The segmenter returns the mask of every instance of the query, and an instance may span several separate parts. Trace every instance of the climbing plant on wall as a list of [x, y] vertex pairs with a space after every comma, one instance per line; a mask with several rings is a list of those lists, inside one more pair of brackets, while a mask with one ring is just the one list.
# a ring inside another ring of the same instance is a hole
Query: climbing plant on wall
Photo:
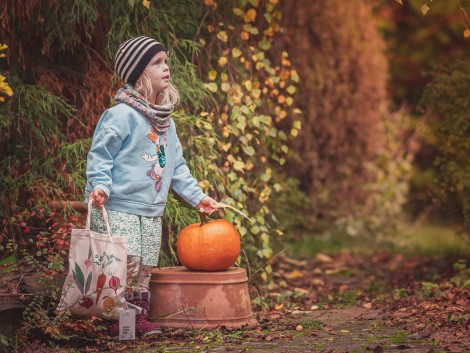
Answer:
[[[235, 214], [228, 213], [227, 217], [237, 225], [242, 235], [245, 253], [241, 260], [257, 267], [273, 254], [270, 239], [274, 236], [275, 214], [265, 205], [274, 193], [282, 191], [282, 186], [271, 177], [285, 164], [289, 136], [296, 135], [300, 125], [296, 120], [285, 133], [277, 127], [288, 114], [295, 113], [294, 98], [298, 76], [290, 63], [288, 53], [276, 48], [276, 40], [281, 32], [276, 1], [154, 1], [96, 1], [76, 0], [45, 5], [46, 1], [36, 0], [22, 4], [12, 0], [4, 2], [0, 8], [3, 19], [0, 34], [10, 46], [6, 60], [8, 65], [6, 74], [15, 94], [0, 106], [2, 167], [1, 184], [7, 186], [0, 191], [1, 215], [15, 223], [15, 217], [9, 218], [20, 210], [44, 208], [51, 199], [82, 199], [85, 180], [86, 157], [94, 128], [102, 112], [112, 104], [112, 96], [121, 83], [113, 73], [113, 57], [118, 45], [127, 38], [141, 34], [157, 38], [168, 47], [173, 80], [181, 93], [182, 103], [173, 115], [189, 166], [203, 189], [209, 194], [240, 209], [252, 217], [253, 223], [248, 223]], [[169, 199], [165, 215], [166, 233], [168, 244], [164, 261], [173, 262], [174, 239], [182, 227], [196, 220], [196, 213], [173, 194]]]

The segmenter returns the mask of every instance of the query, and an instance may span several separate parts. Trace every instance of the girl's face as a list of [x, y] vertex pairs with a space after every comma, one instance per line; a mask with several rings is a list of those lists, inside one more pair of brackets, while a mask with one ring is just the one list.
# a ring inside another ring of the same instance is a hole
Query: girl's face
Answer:
[[166, 51], [160, 51], [151, 59], [149, 63], [146, 67], [144, 71], [150, 79], [153, 89], [155, 93], [159, 93], [169, 86], [170, 78], [170, 72], [168, 64], [168, 57]]

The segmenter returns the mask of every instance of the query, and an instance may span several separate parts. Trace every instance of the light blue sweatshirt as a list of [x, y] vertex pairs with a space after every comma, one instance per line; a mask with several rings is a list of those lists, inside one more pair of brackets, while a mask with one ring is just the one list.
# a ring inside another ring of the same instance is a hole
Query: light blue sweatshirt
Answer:
[[88, 154], [86, 175], [87, 181], [85, 192], [87, 203], [90, 192], [96, 188], [100, 188], [108, 195], [108, 199], [104, 206], [108, 209], [149, 217], [162, 216], [167, 200], [170, 187], [187, 202], [194, 207], [206, 196], [198, 185], [196, 179], [192, 176], [183, 156], [182, 147], [177, 135], [174, 121], [171, 119], [171, 125], [167, 132], [166, 165], [163, 171], [160, 189], [156, 191], [156, 181], [152, 169], [156, 162], [158, 168], [158, 159], [150, 161], [148, 157], [155, 157], [157, 153], [152, 133], [152, 127], [147, 118], [135, 109], [124, 103], [120, 103], [105, 111], [102, 115], [95, 130], [91, 148]]

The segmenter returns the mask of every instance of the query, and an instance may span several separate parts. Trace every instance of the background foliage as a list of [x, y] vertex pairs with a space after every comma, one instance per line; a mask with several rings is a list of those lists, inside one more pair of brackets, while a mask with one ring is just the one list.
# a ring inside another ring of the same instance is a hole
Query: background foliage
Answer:
[[467, 93], [470, 88], [470, 68], [468, 60], [459, 60], [446, 67], [441, 67], [432, 73], [431, 81], [427, 84], [419, 107], [426, 113], [432, 116], [429, 119], [435, 139], [439, 141], [437, 157], [434, 162], [437, 170], [436, 174], [439, 187], [436, 194], [442, 205], [446, 205], [447, 211], [460, 226], [460, 231], [464, 230], [470, 235], [470, 124], [470, 104]]
[[402, 147], [407, 144], [407, 120], [402, 111], [395, 113], [389, 111], [386, 85], [388, 77], [388, 63], [384, 54], [385, 44], [377, 29], [371, 6], [367, 1], [358, 0], [348, 1], [299, 1], [297, 6], [290, 6], [286, 2], [283, 7], [284, 45], [289, 48], [294, 65], [299, 71], [301, 79], [298, 101], [299, 106], [305, 114], [301, 133], [291, 144], [297, 155], [290, 160], [288, 175], [300, 179], [302, 188], [308, 195], [312, 203], [310, 216], [321, 229], [341, 228], [351, 235], [367, 235], [374, 239], [380, 239], [384, 228], [393, 229], [399, 220], [401, 208], [407, 197], [410, 166], [413, 151]]
[[452, 65], [453, 61], [465, 59], [468, 51], [469, 39], [465, 34], [469, 27], [470, 1], [453, 1], [437, 0], [433, 1], [417, 0], [396, 1], [383, 0], [379, 2], [372, 2], [378, 27], [387, 44], [386, 54], [390, 68], [388, 90], [390, 97], [390, 103], [393, 109], [406, 109], [410, 117], [411, 128], [415, 136], [415, 151], [409, 197], [405, 209], [411, 220], [431, 219], [442, 222], [454, 222], [458, 225], [461, 221], [461, 211], [457, 211], [460, 205], [454, 203], [452, 198], [446, 200], [446, 207], [439, 201], [440, 193], [436, 179], [438, 171], [434, 162], [438, 156], [442, 140], [435, 134], [436, 119], [429, 120], [419, 107], [424, 88], [432, 75], [430, 74], [436, 67]]

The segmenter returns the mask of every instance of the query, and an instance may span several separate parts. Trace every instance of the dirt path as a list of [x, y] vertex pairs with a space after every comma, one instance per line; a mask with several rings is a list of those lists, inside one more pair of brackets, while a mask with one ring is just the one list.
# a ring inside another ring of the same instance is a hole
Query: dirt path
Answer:
[[384, 253], [369, 257], [344, 253], [333, 256], [321, 255], [316, 258], [302, 261], [286, 258], [279, 259], [273, 266], [277, 276], [274, 283], [265, 288], [259, 284], [253, 300], [259, 327], [253, 330], [241, 331], [183, 332], [179, 331], [165, 332], [159, 344], [148, 342], [149, 350], [141, 346], [142, 352], [296, 352], [433, 352], [470, 352], [469, 328], [470, 318], [470, 273], [465, 261], [451, 258], [424, 259]]
[[[267, 329], [233, 338], [226, 332], [224, 342], [198, 343], [192, 342], [162, 342], [152, 348], [141, 350], [146, 353], [155, 352], [248, 352], [277, 352], [288, 353], [329, 352], [436, 352], [440, 351], [436, 344], [423, 338], [419, 333], [410, 333], [405, 326], [387, 326], [386, 318], [377, 310], [362, 308], [345, 308], [343, 309], [319, 310], [315, 312], [294, 314], [279, 321], [277, 326], [271, 330]], [[461, 343], [456, 347], [459, 352], [470, 350], [470, 345]]]

